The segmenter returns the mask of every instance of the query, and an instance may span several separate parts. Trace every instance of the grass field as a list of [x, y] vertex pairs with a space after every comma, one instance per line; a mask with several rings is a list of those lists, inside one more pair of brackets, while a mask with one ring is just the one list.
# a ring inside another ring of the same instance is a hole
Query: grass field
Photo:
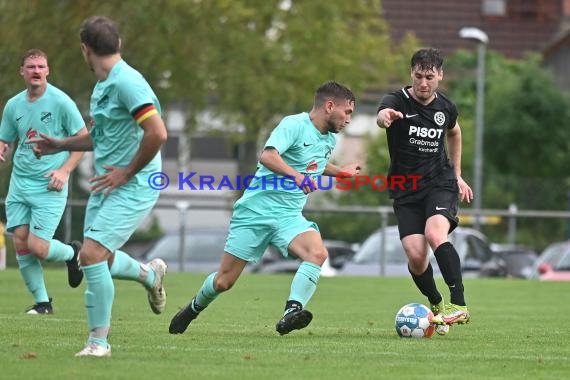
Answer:
[[152, 379], [359, 379], [556, 379], [567, 378], [570, 373], [570, 283], [547, 283], [519, 280], [469, 280], [464, 283], [473, 320], [469, 325], [452, 327], [449, 335], [422, 339], [400, 339], [393, 328], [394, 316], [399, 307], [408, 302], [425, 302], [408, 278], [322, 278], [315, 296], [308, 307], [316, 316], [306, 329], [280, 337], [274, 330], [275, 323], [280, 316], [289, 290], [291, 277], [286, 275], [244, 275], [230, 292], [221, 296], [181, 335], [168, 335], [169, 321], [179, 307], [186, 303], [202, 282], [205, 274], [167, 274], [165, 285], [169, 296], [166, 312], [159, 316], [153, 315], [147, 304], [145, 290], [135, 282], [117, 281], [110, 342], [114, 351], [111, 358], [75, 358], [73, 354], [82, 348], [87, 334], [83, 297], [84, 285], [77, 289], [67, 288], [65, 269], [46, 269], [47, 286], [54, 301], [55, 315], [30, 317], [22, 311], [33, 302], [15, 268], [0, 272], [0, 379]]

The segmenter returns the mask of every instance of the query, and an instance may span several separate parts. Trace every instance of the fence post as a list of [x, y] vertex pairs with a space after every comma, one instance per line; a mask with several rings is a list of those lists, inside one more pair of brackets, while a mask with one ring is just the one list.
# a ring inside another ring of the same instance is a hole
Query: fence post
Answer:
[[518, 208], [516, 204], [512, 203], [511, 203], [508, 208], [509, 213], [508, 228], [508, 243], [513, 245], [516, 243], [517, 227], [517, 218]]
[[388, 213], [385, 208], [380, 207], [379, 209], [381, 222], [381, 236], [380, 259], [380, 274], [383, 278], [385, 276], [386, 256], [386, 233], [388, 222]]
[[179, 201], [175, 202], [175, 207], [179, 210], [180, 232], [179, 253], [178, 251], [179, 271], [184, 273], [184, 260], [186, 233], [186, 219], [187, 211], [190, 206], [190, 202], [186, 201]]

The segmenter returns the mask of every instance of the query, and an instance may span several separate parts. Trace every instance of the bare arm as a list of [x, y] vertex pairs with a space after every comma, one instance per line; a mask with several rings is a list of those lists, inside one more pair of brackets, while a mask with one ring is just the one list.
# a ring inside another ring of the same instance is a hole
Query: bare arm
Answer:
[[9, 143], [5, 141], [1, 140], [0, 141], [0, 160], [1, 162], [5, 162], [9, 146]]
[[[304, 175], [300, 173], [290, 166], [285, 162], [276, 149], [272, 148], [266, 148], [262, 153], [259, 160], [261, 164], [262, 164], [270, 170], [275, 173], [284, 176], [288, 176], [294, 179], [295, 183], [299, 186], [305, 182], [306, 185], [306, 180]], [[314, 191], [317, 187], [315, 183], [313, 187], [305, 185], [306, 186], [301, 187], [305, 194]]]
[[465, 200], [469, 203], [473, 198], [473, 194], [472, 190], [466, 182], [461, 178], [461, 164], [462, 142], [462, 138], [460, 126], [456, 123], [455, 127], [447, 131], [448, 154], [450, 159], [453, 163], [458, 183], [460, 200], [463, 201]]
[[342, 167], [337, 166], [329, 162], [327, 162], [323, 175], [335, 177], [342, 173], [344, 177], [351, 177], [357, 174], [359, 174], [360, 170], [360, 165], [356, 163], [352, 164]]
[[[70, 153], [69, 157], [59, 169], [53, 170], [46, 174], [45, 177], [51, 177], [50, 181], [48, 184], [47, 189], [51, 191], [61, 191], [64, 187], [68, 180], [71, 173], [77, 166], [84, 154], [84, 151], [75, 151]], [[75, 136], [89, 135], [86, 127], [84, 127], [77, 132]]]
[[107, 194], [114, 189], [126, 183], [151, 161], [159, 151], [162, 145], [166, 141], [167, 133], [164, 122], [159, 114], [155, 114], [144, 121], [139, 125], [144, 129], [144, 133], [137, 152], [127, 167], [119, 167], [103, 166], [107, 171], [105, 174], [91, 178], [89, 182], [93, 183], [92, 191], [97, 192], [105, 189], [105, 193]]
[[84, 127], [85, 133], [77, 133], [76, 135], [61, 139], [54, 138], [50, 136], [40, 133], [40, 137], [30, 139], [25, 142], [28, 144], [34, 144], [33, 149], [34, 153], [38, 158], [44, 155], [54, 154], [63, 151], [84, 152], [93, 150], [93, 143], [90, 135]]
[[389, 128], [391, 125], [393, 121], [403, 118], [403, 114], [402, 113], [391, 108], [384, 108], [378, 112], [377, 119], [377, 125], [381, 128]]

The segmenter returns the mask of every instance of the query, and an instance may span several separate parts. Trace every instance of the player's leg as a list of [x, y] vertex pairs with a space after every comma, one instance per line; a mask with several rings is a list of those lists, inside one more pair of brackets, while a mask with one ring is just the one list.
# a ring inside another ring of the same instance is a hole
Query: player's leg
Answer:
[[[67, 267], [68, 275], [68, 283], [73, 289], [79, 286], [83, 278], [83, 273], [79, 265], [78, 258], [81, 247], [81, 243], [77, 241], [73, 241], [68, 244], [65, 244], [56, 239], [45, 239], [31, 232], [28, 237], [28, 246], [30, 250], [37, 258], [44, 259], [49, 262], [65, 262]], [[34, 224], [32, 221], [32, 227]]]
[[258, 260], [267, 246], [271, 228], [271, 222], [265, 217], [255, 212], [236, 205], [231, 221], [223, 256], [218, 271], [210, 274], [205, 280], [193, 299], [172, 318], [169, 328], [170, 334], [182, 334], [188, 326], [198, 315], [202, 311], [222, 293], [232, 288], [248, 262]]
[[111, 254], [110, 251], [98, 242], [87, 237], [84, 242], [81, 250], [80, 259], [81, 266], [84, 273], [86, 282], [85, 301], [89, 334], [85, 348], [76, 354], [76, 356], [109, 356], [111, 351], [108, 341], [108, 336], [110, 328], [111, 316], [115, 290], [113, 281], [109, 270], [107, 261]]
[[444, 308], [443, 298], [437, 288], [433, 273], [433, 269], [429, 260], [427, 243], [424, 236], [425, 224], [425, 216], [422, 203], [408, 203], [402, 204], [395, 200], [394, 205], [395, 214], [398, 221], [398, 226], [400, 237], [403, 247], [408, 259], [408, 269], [415, 284], [422, 294], [427, 297], [432, 311], [438, 312]]
[[426, 204], [426, 214], [427, 218], [425, 232], [426, 239], [434, 251], [434, 254], [443, 277], [450, 291], [450, 302], [445, 307], [444, 311], [434, 318], [434, 323], [441, 324], [467, 323], [470, 318], [465, 301], [460, 258], [455, 248], [448, 239], [448, 235], [458, 224], [457, 214], [458, 192], [456, 181], [452, 181], [449, 185], [440, 186], [431, 191]]
[[25, 313], [32, 314], [49, 314], [53, 313], [51, 301], [47, 293], [42, 266], [40, 260], [33, 254], [28, 246], [28, 237], [30, 233], [30, 225], [32, 218], [32, 208], [25, 196], [26, 192], [15, 187], [14, 182], [11, 182], [6, 202], [7, 225], [6, 226], [7, 231], [12, 232], [14, 245], [16, 252], [16, 257], [21, 275], [25, 283], [27, 288], [34, 298], [34, 305], [27, 309]]
[[[110, 273], [113, 279], [129, 280], [141, 283], [147, 291], [147, 298], [152, 311], [157, 315], [164, 311], [166, 303], [166, 293], [163, 282], [167, 267], [163, 260], [155, 259], [145, 265], [118, 248], [123, 246], [138, 227], [149, 214], [156, 202], [156, 196], [152, 194], [145, 194], [142, 190], [135, 202], [127, 192], [117, 189], [108, 195], [102, 204], [98, 196], [93, 197], [92, 205], [88, 220], [86, 214], [86, 229], [85, 236], [91, 238], [107, 248], [112, 254], [109, 260]], [[92, 219], [94, 214], [97, 219]]]
[[283, 335], [295, 330], [304, 328], [312, 321], [312, 313], [304, 309], [314, 294], [316, 290], [322, 266], [328, 256], [327, 252], [316, 224], [305, 219], [301, 214], [292, 218], [282, 218], [279, 227], [279, 232], [271, 242], [283, 252], [284, 249], [300, 259], [301, 263], [291, 283], [290, 293], [285, 305], [285, 309], [282, 318], [276, 323], [276, 331]]
[[212, 302], [222, 293], [231, 289], [241, 274], [248, 261], [243, 260], [224, 251], [218, 271], [210, 274], [205, 280], [203, 284], [189, 304], [180, 309], [172, 319], [169, 328], [170, 334], [180, 334], [184, 332], [192, 321]]
[[28, 247], [27, 243], [29, 232], [29, 225], [21, 225], [12, 229], [14, 246], [16, 251], [18, 264], [21, 275], [25, 283], [27, 288], [34, 298], [34, 304], [26, 310], [26, 314], [52, 314], [53, 310], [50, 299], [47, 293], [44, 277], [43, 269], [40, 260], [32, 254]]
[[28, 248], [38, 259], [50, 262], [66, 262], [68, 273], [68, 282], [71, 287], [75, 288], [79, 286], [83, 278], [83, 274], [79, 267], [78, 260], [78, 256], [81, 244], [75, 241], [66, 245], [53, 237], [61, 219], [65, 208], [67, 192], [44, 192], [37, 194], [26, 195], [26, 201], [30, 206], [31, 211], [30, 232], [28, 239]]

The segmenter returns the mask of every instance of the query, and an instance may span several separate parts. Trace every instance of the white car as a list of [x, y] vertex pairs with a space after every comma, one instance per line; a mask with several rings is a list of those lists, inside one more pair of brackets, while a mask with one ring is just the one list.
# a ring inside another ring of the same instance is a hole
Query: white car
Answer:
[[[397, 226], [388, 226], [385, 230], [379, 229], [369, 236], [362, 244], [352, 259], [348, 262], [338, 271], [338, 275], [360, 275], [409, 276], [407, 257], [401, 243]], [[477, 230], [469, 228], [457, 227], [449, 236], [450, 241], [454, 244], [462, 263], [462, 268], [464, 275], [477, 276], [483, 265], [493, 259], [493, 254], [485, 236]], [[429, 247], [434, 274], [440, 274], [439, 269], [432, 251]], [[386, 242], [382, 253], [382, 242], [384, 233], [386, 237]]]

